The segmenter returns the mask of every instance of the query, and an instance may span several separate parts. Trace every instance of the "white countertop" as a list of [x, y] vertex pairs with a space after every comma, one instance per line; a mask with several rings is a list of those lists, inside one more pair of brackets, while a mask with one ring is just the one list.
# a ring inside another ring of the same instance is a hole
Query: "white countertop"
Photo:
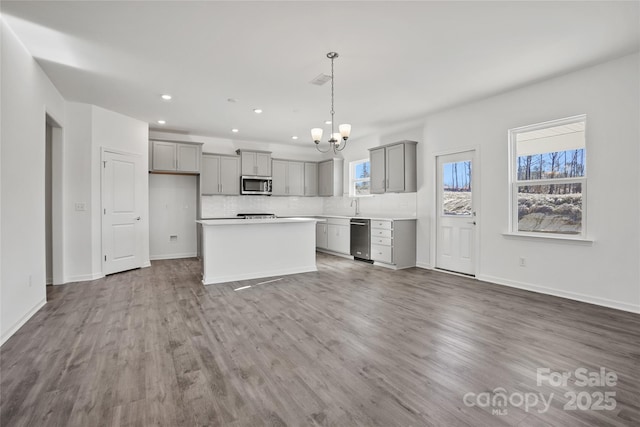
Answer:
[[219, 219], [197, 220], [196, 222], [206, 226], [238, 225], [259, 224], [278, 224], [291, 223], [312, 222], [316, 222], [316, 219], [312, 217], [289, 217], [287, 218], [275, 218], [253, 219]]
[[323, 214], [318, 215], [300, 216], [298, 217], [305, 218], [309, 217], [324, 218], [334, 218], [345, 219], [358, 218], [374, 220], [392, 220], [396, 221], [405, 220], [416, 220], [415, 217], [388, 216], [370, 215], [364, 214], [356, 215], [358, 216], [352, 215], [349, 216], [345, 215], [339, 215]]

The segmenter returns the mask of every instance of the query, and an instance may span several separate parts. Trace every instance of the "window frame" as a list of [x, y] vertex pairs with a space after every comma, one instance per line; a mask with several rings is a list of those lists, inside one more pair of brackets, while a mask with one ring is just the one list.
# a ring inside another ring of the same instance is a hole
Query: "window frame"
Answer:
[[[364, 158], [366, 159], [355, 160], [349, 162], [349, 197], [369, 197], [373, 195], [370, 193], [371, 187], [370, 180], [370, 176], [367, 178], [363, 178], [355, 179], [355, 170], [358, 165], [365, 163], [369, 163], [369, 175], [371, 172], [370, 158]], [[369, 194], [357, 194], [355, 189], [356, 183], [360, 182], [369, 182]]]
[[[573, 116], [514, 128], [508, 130], [509, 172], [509, 234], [517, 236], [546, 238], [553, 239], [587, 240], [587, 178], [588, 174], [587, 123], [587, 114]], [[517, 134], [565, 125], [584, 121], [585, 126], [584, 135], [584, 173], [582, 177], [518, 180], [517, 146]], [[518, 187], [529, 185], [567, 184], [568, 183], [577, 183], [581, 184], [582, 209], [581, 214], [581, 232], [577, 234], [561, 233], [549, 233], [530, 231], [518, 231]]]

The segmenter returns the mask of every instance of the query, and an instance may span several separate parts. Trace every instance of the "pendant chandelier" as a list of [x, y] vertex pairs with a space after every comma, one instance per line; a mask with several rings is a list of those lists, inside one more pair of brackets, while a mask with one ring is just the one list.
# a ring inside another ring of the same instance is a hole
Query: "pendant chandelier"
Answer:
[[334, 59], [340, 55], [335, 52], [330, 52], [326, 55], [331, 61], [331, 108], [330, 112], [331, 118], [331, 132], [329, 140], [328, 139], [329, 147], [325, 150], [321, 149], [319, 145], [322, 137], [323, 131], [321, 128], [315, 128], [311, 129], [311, 134], [317, 150], [323, 153], [325, 153], [331, 150], [335, 153], [344, 149], [350, 134], [351, 128], [351, 124], [340, 124], [338, 133], [334, 132], [334, 113], [335, 115], [334, 106]]

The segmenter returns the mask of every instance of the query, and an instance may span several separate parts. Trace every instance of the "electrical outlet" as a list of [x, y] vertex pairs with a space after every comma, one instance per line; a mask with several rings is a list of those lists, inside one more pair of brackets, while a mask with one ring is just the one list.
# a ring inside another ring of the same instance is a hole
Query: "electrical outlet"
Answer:
[[172, 242], [177, 242], [178, 238], [178, 236], [176, 235], [170, 235], [169, 237], [169, 241]]
[[84, 202], [76, 202], [75, 205], [75, 211], [86, 211], [86, 203]]
[[527, 258], [521, 257], [519, 259], [519, 266], [522, 267], [526, 267], [526, 259]]

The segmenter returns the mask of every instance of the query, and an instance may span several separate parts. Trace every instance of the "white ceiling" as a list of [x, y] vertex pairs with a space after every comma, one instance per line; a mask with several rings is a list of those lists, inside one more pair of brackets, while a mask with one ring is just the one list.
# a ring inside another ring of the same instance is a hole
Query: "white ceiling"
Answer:
[[[329, 50], [341, 54], [335, 63], [336, 123], [351, 122], [353, 139], [425, 118], [425, 114], [639, 50], [639, 2], [546, 2], [400, 2], [396, 1], [314, 2], [55, 2], [1, 1], [2, 16], [26, 46], [66, 99], [93, 104], [146, 121], [155, 129], [157, 119], [167, 120], [166, 128], [217, 137], [311, 145], [309, 128], [321, 126], [329, 118], [330, 84], [316, 86], [308, 83], [320, 73], [330, 74]], [[159, 98], [165, 92], [175, 97], [169, 103]], [[252, 109], [261, 107], [265, 113], [256, 116]], [[231, 134], [231, 128], [240, 128], [239, 134]], [[299, 141], [291, 141], [291, 135], [299, 135]]]

